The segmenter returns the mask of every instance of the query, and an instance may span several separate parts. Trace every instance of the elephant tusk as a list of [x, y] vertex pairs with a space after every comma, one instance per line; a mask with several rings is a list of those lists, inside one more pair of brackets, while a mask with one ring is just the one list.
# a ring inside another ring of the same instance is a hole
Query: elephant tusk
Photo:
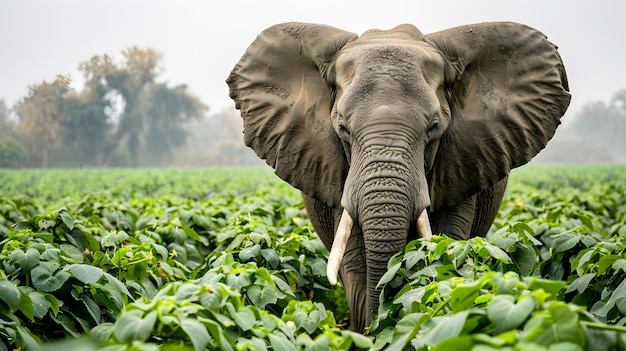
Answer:
[[327, 268], [327, 276], [331, 285], [337, 285], [337, 277], [342, 259], [344, 255], [353, 225], [353, 220], [344, 208], [329, 256]]
[[419, 235], [421, 238], [430, 239], [432, 236], [432, 232], [426, 209], [424, 209], [420, 215], [417, 220], [417, 226]]

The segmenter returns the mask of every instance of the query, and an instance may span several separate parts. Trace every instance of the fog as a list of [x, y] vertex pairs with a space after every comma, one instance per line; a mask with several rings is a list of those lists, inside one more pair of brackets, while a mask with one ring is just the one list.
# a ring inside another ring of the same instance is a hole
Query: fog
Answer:
[[623, 21], [626, 5], [623, 1], [544, 0], [518, 1], [485, 0], [477, 1], [402, 1], [398, 0], [346, 2], [325, 0], [305, 3], [287, 0], [269, 1], [244, 0], [216, 1], [111, 0], [104, 2], [77, 0], [50, 1], [44, 0], [3, 0], [0, 4], [0, 42], [2, 46], [0, 58], [0, 97], [10, 105], [26, 94], [29, 85], [54, 78], [56, 74], [70, 74], [75, 85], [80, 85], [83, 79], [77, 70], [77, 64], [97, 54], [116, 55], [129, 46], [150, 47], [163, 54], [163, 77], [174, 84], [185, 84], [215, 112], [232, 105], [224, 81], [230, 70], [256, 35], [265, 28], [279, 22], [296, 21], [324, 23], [360, 34], [369, 28], [389, 28], [401, 23], [414, 23], [424, 34], [463, 24], [487, 21], [514, 21], [527, 24], [540, 30], [558, 45], [567, 69], [573, 96], [570, 112], [576, 110], [589, 100], [608, 100], [612, 94], [624, 87], [626, 48], [623, 44]]

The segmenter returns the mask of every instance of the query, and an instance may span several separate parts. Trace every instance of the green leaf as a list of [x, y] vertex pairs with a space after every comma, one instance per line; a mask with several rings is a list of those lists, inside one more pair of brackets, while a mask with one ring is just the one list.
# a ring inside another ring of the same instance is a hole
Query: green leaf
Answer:
[[[238, 350], [246, 350], [263, 351], [267, 351], [267, 346], [265, 340], [255, 337], [248, 339], [239, 336], [237, 344]], [[304, 335], [306, 334], [301, 334]]]
[[33, 303], [27, 291], [33, 289], [23, 287], [19, 287], [20, 293], [20, 303], [17, 309], [22, 312], [30, 321], [34, 321], [34, 308]]
[[549, 346], [548, 351], [583, 351], [583, 349], [580, 344], [576, 344], [571, 342], [558, 342], [560, 343], [556, 343]]
[[101, 310], [99, 305], [94, 301], [92, 297], [86, 294], [80, 294], [79, 296], [79, 300], [83, 303], [85, 308], [96, 324], [101, 322]]
[[518, 268], [520, 274], [524, 276], [531, 275], [536, 267], [538, 262], [538, 249], [534, 246], [530, 246], [524, 243], [518, 242], [516, 246], [516, 251], [510, 254], [515, 264]]
[[563, 252], [571, 249], [577, 245], [580, 241], [582, 235], [572, 232], [567, 231], [561, 233], [554, 236], [553, 247], [556, 252]]
[[450, 305], [455, 313], [456, 312], [468, 309], [474, 304], [474, 300], [478, 297], [481, 292], [481, 288], [483, 284], [482, 280], [472, 282], [458, 285], [451, 291], [450, 298]]
[[496, 332], [499, 333], [519, 327], [528, 317], [532, 312], [536, 304], [534, 298], [529, 295], [522, 297], [516, 304], [514, 296], [509, 295], [496, 295], [487, 307], [486, 311], [489, 319], [496, 328]]
[[571, 306], [559, 301], [554, 301], [549, 305], [548, 310], [543, 313], [534, 316], [525, 324], [523, 334], [523, 339], [547, 346], [560, 342], [572, 342], [578, 345], [583, 345], [585, 338], [583, 331], [579, 323], [579, 317], [577, 313], [571, 309]]
[[434, 322], [434, 327], [428, 328], [423, 328], [420, 332], [421, 338], [417, 338], [413, 340], [412, 344], [416, 349], [424, 345], [429, 345], [433, 346], [442, 341], [449, 338], [453, 338], [458, 336], [463, 328], [469, 314], [469, 310], [464, 311], [441, 317], [435, 317], [431, 320]]
[[[34, 317], [38, 319], [42, 319], [52, 307], [52, 303], [50, 302], [48, 298], [41, 293], [37, 291], [32, 291], [29, 295], [32, 302], [33, 309], [33, 313]], [[2, 290], [1, 286], [0, 290]]]
[[25, 273], [29, 273], [31, 269], [39, 263], [40, 252], [36, 249], [31, 247], [25, 252], [19, 248], [15, 249], [10, 255], [11, 261], [16, 262], [22, 269]]
[[124, 231], [111, 231], [106, 234], [102, 237], [101, 242], [102, 247], [114, 247], [118, 246], [125, 241], [129, 239], [129, 235]]
[[315, 310], [308, 313], [302, 310], [298, 309], [293, 314], [294, 322], [298, 328], [302, 328], [307, 331], [308, 334], [313, 334], [318, 327], [318, 324], [320, 320], [320, 315], [319, 311]]
[[591, 230], [593, 230], [595, 229], [591, 218], [581, 213], [578, 213], [576, 214], [578, 218], [583, 224], [584, 225]]
[[486, 242], [484, 247], [494, 259], [507, 264], [512, 263], [512, 261], [508, 254], [504, 251], [498, 247], [487, 242]]
[[421, 261], [425, 259], [425, 252], [416, 248], [415, 250], [409, 251], [405, 253], [404, 258], [406, 269], [410, 269], [416, 265], [419, 261]]
[[208, 239], [205, 237], [201, 237], [195, 230], [191, 228], [186, 224], [184, 220], [180, 220], [181, 225], [183, 229], [183, 230], [188, 237], [196, 241], [203, 243], [204, 245], [208, 245]]
[[113, 334], [115, 329], [115, 325], [109, 322], [105, 322], [100, 324], [90, 330], [89, 334], [97, 344], [103, 344], [111, 340]]
[[621, 255], [608, 255], [600, 257], [600, 258], [598, 262], [598, 274], [600, 275], [604, 275], [610, 267], [612, 267], [615, 262], [620, 259], [621, 259]]
[[61, 211], [59, 215], [64, 224], [65, 224], [70, 231], [73, 229], [74, 229], [74, 218], [66, 211]]
[[341, 335], [345, 338], [351, 338], [355, 346], [362, 349], [369, 349], [373, 347], [373, 345], [372, 338], [353, 332], [347, 331], [342, 331]]
[[284, 336], [285, 335], [274, 333], [270, 333], [269, 336], [270, 344], [274, 350], [289, 351], [296, 351], [296, 349], [293, 342], [292, 342]]
[[236, 311], [232, 304], [228, 304], [227, 308], [229, 311], [231, 316], [239, 328], [244, 332], [249, 330], [255, 325], [257, 321], [256, 317], [254, 313], [249, 306], [243, 306], [239, 307]]
[[238, 274], [228, 274], [226, 278], [226, 284], [235, 288], [239, 290], [250, 285], [251, 283], [248, 272], [242, 271], [244, 272], [242, 272]]
[[[423, 313], [411, 313], [402, 318], [395, 327], [393, 343], [385, 350], [390, 351], [402, 351], [420, 331], [424, 322], [430, 319], [430, 315]], [[397, 334], [398, 338], [394, 338]]]
[[131, 295], [126, 286], [115, 277], [110, 274], [105, 272], [104, 275], [105, 277], [111, 285], [111, 286], [115, 287], [118, 291], [123, 293], [128, 296], [131, 297]]
[[84, 257], [83, 252], [76, 247], [76, 246], [68, 244], [61, 244], [60, 247], [61, 251], [64, 255], [64, 261], [68, 262], [69, 263], [81, 263], [84, 261]]
[[267, 304], [273, 303], [277, 303], [277, 295], [275, 290], [273, 286], [267, 285], [263, 286], [256, 284], [248, 288], [247, 295], [250, 300], [256, 307], [260, 309], [264, 309]]
[[306, 350], [315, 351], [326, 351], [330, 349], [330, 342], [331, 340], [329, 336], [327, 335], [322, 334], [317, 337], [313, 342], [308, 345], [307, 344]]
[[280, 263], [280, 258], [277, 252], [273, 249], [261, 249], [261, 254], [265, 260], [269, 263], [270, 267], [267, 268], [269, 268], [276, 269]]
[[382, 276], [378, 284], [377, 283], [377, 287], [381, 287], [392, 280], [395, 276], [397, 272], [400, 268], [403, 262], [399, 262], [388, 268], [387, 272]]
[[178, 287], [178, 289], [175, 294], [175, 301], [178, 305], [182, 305], [188, 302], [192, 301], [196, 301], [196, 297], [199, 291], [199, 286], [195, 284], [183, 284]]
[[542, 289], [548, 293], [554, 298], [564, 289], [568, 286], [566, 283], [562, 281], [545, 279], [533, 277], [524, 278], [524, 280], [531, 290], [535, 290]]
[[18, 333], [20, 338], [23, 342], [25, 346], [24, 349], [27, 350], [36, 350], [39, 348], [40, 340], [37, 336], [33, 335], [29, 330], [20, 326], [17, 326], [16, 329]]
[[70, 274], [64, 271], [57, 271], [58, 266], [59, 265], [51, 262], [40, 262], [40, 264], [31, 270], [31, 277], [33, 285], [36, 289], [46, 292], [50, 292], [58, 290], [67, 280], [70, 276]]
[[152, 331], [157, 318], [157, 312], [153, 311], [144, 316], [143, 315], [143, 311], [137, 310], [131, 310], [122, 314], [115, 324], [114, 334], [117, 339], [122, 342], [131, 342], [134, 340], [138, 340], [145, 341], [152, 335]]
[[180, 318], [180, 325], [183, 330], [191, 340], [193, 344], [196, 351], [204, 350], [206, 345], [208, 344], [211, 339], [207, 330], [203, 324], [194, 319], [190, 318]]
[[226, 334], [219, 324], [212, 320], [203, 319], [202, 321], [208, 331], [213, 339], [212, 344], [217, 344], [217, 347], [211, 347], [211, 349], [218, 349], [222, 350], [227, 351], [233, 350], [233, 343], [230, 338], [229, 334]]
[[586, 290], [589, 285], [589, 284], [594, 277], [596, 277], [596, 273], [588, 273], [573, 280], [569, 285], [569, 286], [565, 292], [566, 293], [572, 292], [576, 290], [580, 294], [581, 294]]
[[104, 272], [101, 268], [93, 266], [86, 264], [74, 264], [66, 266], [63, 270], [68, 271], [77, 279], [83, 283], [91, 285], [97, 283], [104, 274]]
[[21, 294], [19, 290], [16, 285], [7, 280], [0, 280], [0, 299], [6, 302], [9, 307], [14, 312], [19, 306], [21, 298]]
[[612, 268], [615, 270], [621, 270], [624, 272], [626, 272], [626, 259], [623, 259], [621, 258], [617, 260], [612, 264]]
[[244, 249], [240, 251], [239, 256], [240, 260], [244, 261], [244, 262], [257, 257], [260, 253], [261, 252], [261, 248], [260, 244], [255, 244], [255, 245], [249, 248]]
[[436, 344], [430, 351], [439, 351], [462, 350], [471, 350], [480, 351], [477, 347], [472, 348], [475, 344], [475, 343], [471, 335], [459, 335], [459, 336], [451, 338], [446, 339]]

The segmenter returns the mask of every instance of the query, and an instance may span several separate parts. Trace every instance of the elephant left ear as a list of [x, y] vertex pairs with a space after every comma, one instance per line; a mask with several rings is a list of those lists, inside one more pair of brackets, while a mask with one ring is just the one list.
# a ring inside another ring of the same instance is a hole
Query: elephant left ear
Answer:
[[442, 137], [430, 174], [431, 211], [455, 205], [478, 191], [489, 188], [503, 178], [514, 168], [529, 162], [551, 139], [570, 102], [566, 73], [556, 46], [549, 42], [543, 33], [524, 25], [507, 22], [497, 22], [462, 26], [427, 35], [425, 39], [438, 49], [449, 64], [447, 78], [450, 90], [450, 125]]

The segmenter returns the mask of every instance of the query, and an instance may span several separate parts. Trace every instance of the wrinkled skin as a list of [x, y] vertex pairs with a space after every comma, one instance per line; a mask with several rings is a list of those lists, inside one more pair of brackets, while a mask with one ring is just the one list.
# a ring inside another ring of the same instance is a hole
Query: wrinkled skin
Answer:
[[287, 23], [269, 28], [257, 37], [227, 79], [232, 96], [244, 119], [244, 139], [282, 178], [303, 191], [305, 205], [314, 227], [327, 248], [335, 250], [335, 236], [344, 209], [353, 223], [339, 270], [351, 311], [351, 328], [361, 332], [368, 326], [379, 305], [377, 284], [386, 270], [389, 259], [409, 241], [425, 234], [416, 225], [419, 215], [426, 210], [433, 233], [442, 233], [458, 239], [485, 235], [495, 217], [503, 196], [509, 170], [526, 163], [543, 148], [553, 135], [570, 101], [565, 72], [556, 48], [537, 30], [515, 23], [487, 23], [458, 27], [425, 36], [412, 25], [402, 25], [387, 31], [371, 30], [360, 36], [324, 25]]

